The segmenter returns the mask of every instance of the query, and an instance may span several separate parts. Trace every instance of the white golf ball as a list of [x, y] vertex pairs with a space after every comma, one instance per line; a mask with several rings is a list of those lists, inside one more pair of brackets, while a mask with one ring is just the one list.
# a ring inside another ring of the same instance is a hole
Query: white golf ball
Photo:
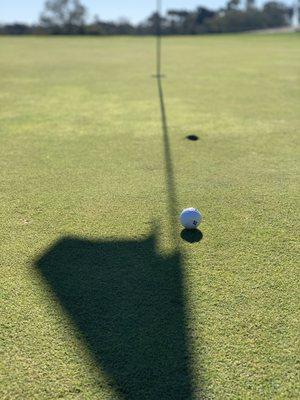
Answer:
[[183, 210], [180, 216], [180, 221], [183, 226], [187, 229], [196, 229], [202, 221], [202, 216], [198, 209], [192, 208], [188, 208]]

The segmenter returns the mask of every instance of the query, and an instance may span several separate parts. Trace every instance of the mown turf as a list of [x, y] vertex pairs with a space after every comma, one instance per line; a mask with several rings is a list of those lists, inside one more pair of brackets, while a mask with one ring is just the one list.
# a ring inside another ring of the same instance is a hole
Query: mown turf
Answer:
[[[128, 400], [157, 399], [297, 399], [300, 395], [297, 377], [299, 282], [296, 241], [299, 230], [297, 216], [298, 162], [300, 114], [300, 35], [246, 36], [165, 38], [163, 93], [171, 149], [164, 148], [161, 114], [155, 71], [155, 48], [153, 38], [0, 38], [1, 297], [2, 377], [0, 391], [1, 399], [124, 399]], [[182, 239], [180, 226], [172, 227], [173, 213], [170, 200], [178, 207], [196, 206], [204, 213], [203, 240], [191, 244]], [[188, 134], [199, 135], [197, 143], [184, 140]]]

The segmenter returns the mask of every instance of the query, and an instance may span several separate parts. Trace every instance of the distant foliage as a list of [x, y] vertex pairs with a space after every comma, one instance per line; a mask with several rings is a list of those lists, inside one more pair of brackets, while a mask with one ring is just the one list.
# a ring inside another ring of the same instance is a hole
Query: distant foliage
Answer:
[[92, 24], [86, 21], [87, 11], [83, 4], [78, 0], [47, 0], [38, 25], [15, 24], [0, 26], [0, 34], [63, 34], [72, 35], [76, 34], [85, 35], [153, 35], [159, 31], [165, 35], [192, 35], [210, 33], [225, 33], [282, 27], [290, 25], [293, 15], [293, 10], [281, 2], [275, 1], [268, 2], [261, 8], [256, 7], [255, 0], [229, 0], [225, 7], [216, 11], [203, 7], [199, 7], [192, 11], [170, 9], [164, 17], [154, 13], [141, 23], [135, 26], [125, 19], [117, 22], [110, 22], [102, 21], [96, 16]]
[[79, 34], [84, 33], [84, 28], [86, 24], [86, 20], [85, 19], [87, 12], [86, 8], [81, 4], [80, 0], [46, 0], [44, 10], [40, 18], [40, 24], [48, 33], [57, 34]]

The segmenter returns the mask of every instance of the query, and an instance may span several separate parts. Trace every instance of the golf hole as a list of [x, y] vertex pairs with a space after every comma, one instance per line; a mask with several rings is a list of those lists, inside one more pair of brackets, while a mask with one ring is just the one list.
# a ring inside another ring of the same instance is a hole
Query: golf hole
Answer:
[[185, 138], [191, 141], [198, 141], [199, 139], [200, 138], [196, 135], [189, 135]]

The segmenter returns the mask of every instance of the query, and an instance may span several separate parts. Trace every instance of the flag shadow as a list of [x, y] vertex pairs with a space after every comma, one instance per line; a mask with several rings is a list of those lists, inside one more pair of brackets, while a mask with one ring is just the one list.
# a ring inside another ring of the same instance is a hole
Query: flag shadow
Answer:
[[147, 239], [138, 241], [93, 241], [70, 237], [63, 238], [37, 260], [36, 266], [51, 289], [56, 295], [61, 305], [83, 336], [90, 352], [101, 370], [105, 372], [119, 398], [126, 400], [178, 400], [193, 400], [192, 377], [190, 363], [189, 341], [187, 334], [187, 318], [183, 266], [180, 253], [176, 252], [169, 256], [162, 256], [157, 251], [157, 233], [153, 232]]
[[[58, 299], [62, 307], [81, 333], [92, 356], [101, 370], [105, 372], [119, 398], [123, 400], [194, 400], [193, 376], [191, 365], [190, 343], [188, 333], [188, 320], [184, 269], [180, 246], [177, 224], [178, 207], [163, 88], [160, 62], [160, 37], [158, 37], [157, 81], [161, 119], [168, 207], [174, 252], [165, 257], [157, 251], [158, 233], [155, 229], [147, 238], [139, 240], [89, 240], [73, 237], [62, 238], [43, 254], [36, 262], [36, 267]], [[201, 397], [202, 390], [197, 384], [197, 398]]]

